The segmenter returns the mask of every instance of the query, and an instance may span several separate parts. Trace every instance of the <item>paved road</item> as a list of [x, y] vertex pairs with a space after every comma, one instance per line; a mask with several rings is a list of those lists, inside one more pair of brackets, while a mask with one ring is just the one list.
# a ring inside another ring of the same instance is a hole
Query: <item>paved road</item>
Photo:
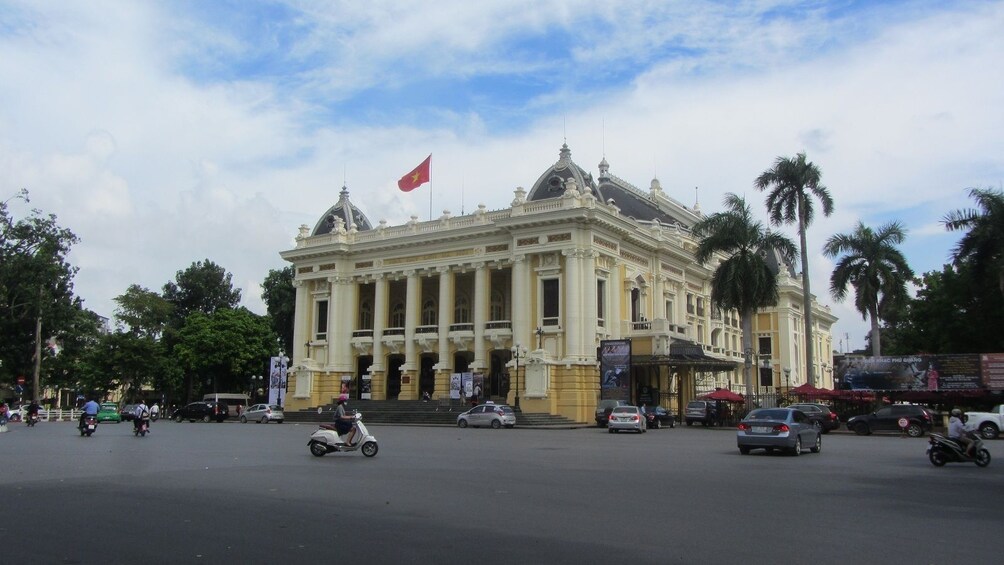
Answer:
[[[129, 424], [102, 424], [94, 438], [78, 438], [71, 423], [43, 423], [31, 430], [19, 425], [0, 437], [0, 503], [6, 512], [0, 526], [3, 561], [39, 563], [306, 563], [347, 559], [360, 563], [791, 563], [925, 563], [1000, 563], [1004, 550], [1000, 535], [1004, 522], [1004, 441], [988, 443], [995, 461], [986, 469], [956, 464], [938, 469], [925, 459], [925, 439], [825, 435], [822, 454], [739, 456], [732, 431], [677, 427], [639, 435], [609, 434], [600, 429], [552, 430], [370, 426], [380, 442], [380, 453], [370, 460], [357, 453], [312, 457], [305, 446], [313, 425], [199, 424], [158, 422], [148, 438], [133, 438]], [[957, 546], [960, 536], [980, 542]]]

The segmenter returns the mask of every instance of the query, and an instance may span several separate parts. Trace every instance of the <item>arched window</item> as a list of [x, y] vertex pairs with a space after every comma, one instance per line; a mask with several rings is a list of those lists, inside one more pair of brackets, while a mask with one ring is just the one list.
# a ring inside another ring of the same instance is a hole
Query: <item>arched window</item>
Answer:
[[502, 292], [498, 290], [492, 291], [491, 304], [490, 321], [499, 321], [508, 319], [505, 306], [505, 298]]
[[421, 325], [428, 326], [433, 326], [438, 324], [438, 308], [435, 300], [430, 298], [426, 300], [423, 304]]
[[403, 328], [405, 325], [405, 306], [403, 302], [396, 302], [392, 308], [391, 315], [390, 326], [394, 328]]
[[370, 300], [366, 299], [360, 303], [358, 324], [358, 329], [363, 330], [373, 330], [373, 308]]
[[454, 317], [454, 323], [460, 324], [463, 323], [470, 323], [471, 319], [470, 312], [470, 303], [468, 297], [464, 294], [459, 294], [456, 299]]

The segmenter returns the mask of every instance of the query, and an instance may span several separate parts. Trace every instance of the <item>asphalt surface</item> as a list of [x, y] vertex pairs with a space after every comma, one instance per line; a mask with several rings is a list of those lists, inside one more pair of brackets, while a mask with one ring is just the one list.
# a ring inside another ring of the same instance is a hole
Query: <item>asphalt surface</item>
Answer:
[[0, 438], [0, 506], [0, 553], [6, 563], [305, 563], [348, 560], [360, 563], [884, 563], [1001, 563], [1004, 547], [1000, 534], [1004, 521], [1004, 441], [987, 442], [995, 461], [984, 470], [967, 463], [934, 468], [925, 457], [926, 437], [824, 435], [822, 453], [791, 456], [738, 453], [732, 430], [675, 427], [638, 435], [587, 428], [568, 430], [501, 430], [436, 427], [369, 426], [381, 448], [374, 459], [355, 453], [313, 457], [305, 444], [315, 425], [196, 424], [160, 421], [146, 439], [133, 437], [130, 424], [102, 424], [93, 438], [79, 438], [72, 423], [42, 423], [32, 429], [16, 424]]

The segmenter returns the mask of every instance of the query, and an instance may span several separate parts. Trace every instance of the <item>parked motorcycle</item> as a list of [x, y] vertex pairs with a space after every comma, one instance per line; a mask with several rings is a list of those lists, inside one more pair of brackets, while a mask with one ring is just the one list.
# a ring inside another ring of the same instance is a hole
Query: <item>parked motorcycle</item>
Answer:
[[990, 464], [991, 456], [989, 452], [984, 446], [980, 435], [973, 432], [967, 432], [967, 436], [973, 440], [972, 450], [975, 455], [971, 457], [967, 455], [965, 447], [957, 442], [939, 434], [931, 433], [927, 453], [932, 464], [939, 467], [949, 462], [973, 462], [980, 467], [985, 467]]
[[362, 413], [354, 413], [353, 427], [355, 431], [354, 441], [351, 445], [346, 442], [346, 437], [339, 436], [334, 424], [321, 423], [318, 428], [310, 437], [308, 447], [312, 455], [319, 457], [335, 452], [349, 452], [359, 450], [367, 457], [374, 457], [378, 451], [377, 441], [373, 435], [369, 433], [362, 421]]
[[89, 437], [95, 432], [98, 423], [97, 419], [95, 415], [86, 415], [80, 427], [80, 432], [81, 436], [85, 436]]

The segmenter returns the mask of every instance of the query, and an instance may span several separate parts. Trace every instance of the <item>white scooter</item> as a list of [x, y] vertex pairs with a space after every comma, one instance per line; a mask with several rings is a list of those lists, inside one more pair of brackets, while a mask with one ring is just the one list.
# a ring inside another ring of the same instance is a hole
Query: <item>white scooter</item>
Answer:
[[363, 414], [355, 412], [353, 422], [355, 433], [353, 444], [348, 444], [346, 440], [349, 434], [339, 437], [334, 424], [321, 423], [319, 427], [310, 437], [308, 447], [312, 455], [319, 457], [335, 452], [347, 452], [359, 450], [367, 457], [374, 457], [378, 451], [378, 445], [374, 436], [370, 434], [361, 419]]

